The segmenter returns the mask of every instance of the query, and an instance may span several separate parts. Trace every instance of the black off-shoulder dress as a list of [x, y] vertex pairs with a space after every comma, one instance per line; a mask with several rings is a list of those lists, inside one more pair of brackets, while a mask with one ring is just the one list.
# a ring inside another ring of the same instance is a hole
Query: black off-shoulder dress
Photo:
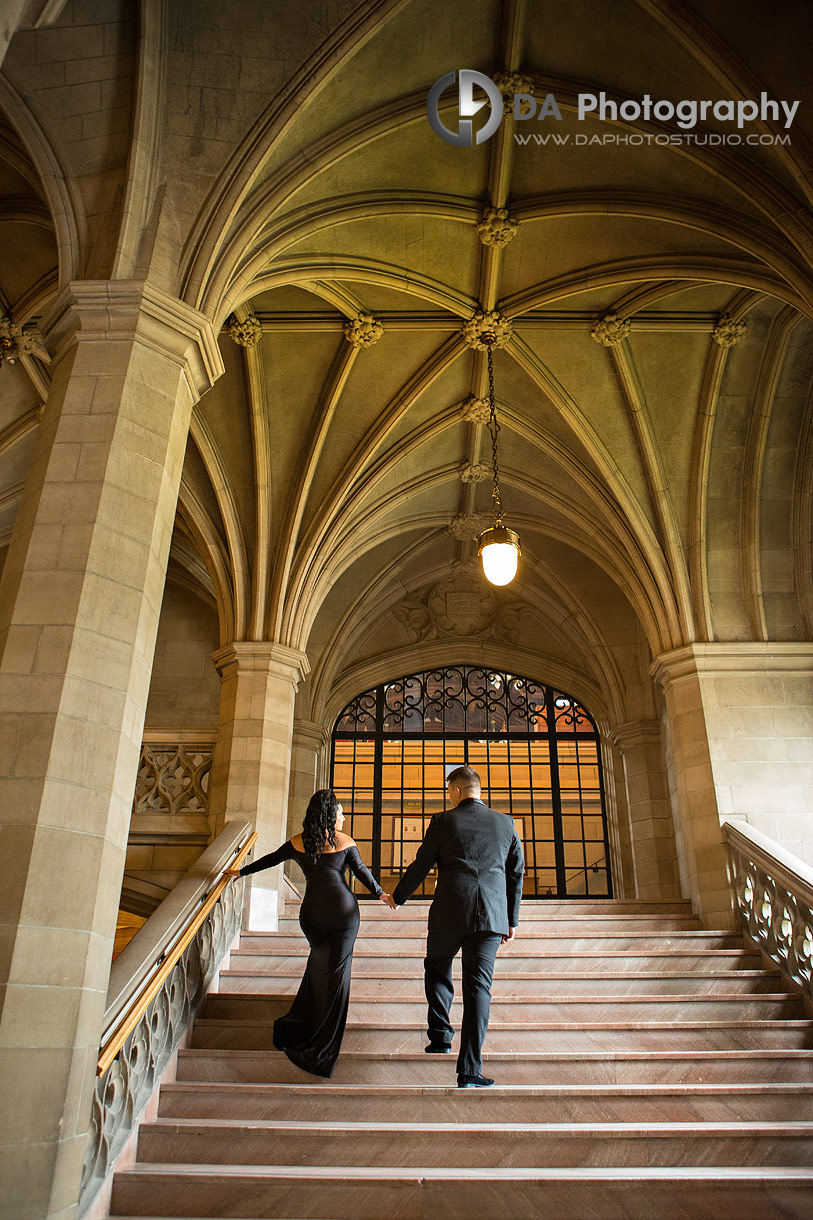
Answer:
[[376, 897], [384, 892], [362, 861], [355, 845], [338, 851], [324, 852], [313, 862], [289, 841], [276, 850], [240, 870], [243, 876], [294, 859], [306, 876], [306, 890], [301, 906], [299, 923], [311, 947], [304, 976], [289, 1012], [274, 1023], [273, 1044], [285, 1053], [295, 1065], [314, 1075], [330, 1078], [341, 1047], [348, 1011], [353, 949], [359, 926], [359, 906], [345, 876], [348, 868]]

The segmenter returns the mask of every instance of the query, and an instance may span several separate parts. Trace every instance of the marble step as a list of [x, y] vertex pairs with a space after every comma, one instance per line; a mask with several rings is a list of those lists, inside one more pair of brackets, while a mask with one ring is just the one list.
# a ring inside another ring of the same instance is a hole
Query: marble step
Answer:
[[[620, 899], [578, 899], [564, 900], [556, 898], [542, 899], [523, 898], [521, 909], [521, 919], [534, 918], [555, 920], [585, 916], [597, 916], [612, 918], [621, 915], [664, 916], [691, 917], [695, 915], [689, 900], [659, 901]], [[393, 917], [392, 912], [378, 901], [362, 893], [357, 896], [363, 919], [388, 919]], [[404, 907], [399, 908], [399, 916], [414, 918], [425, 918], [430, 905], [431, 899], [411, 898]], [[289, 899], [285, 901], [284, 917], [297, 918], [301, 904], [299, 900]]]
[[[573, 954], [590, 950], [642, 953], [655, 950], [678, 949], [685, 951], [731, 949], [743, 949], [742, 937], [717, 930], [694, 930], [663, 932], [648, 931], [607, 934], [601, 932], [569, 934], [558, 929], [529, 937], [519, 933], [515, 940], [499, 948], [499, 958], [504, 959], [566, 949]], [[426, 934], [418, 936], [358, 936], [354, 956], [423, 956], [426, 948]], [[254, 933], [241, 936], [240, 954], [251, 954], [295, 952], [307, 954], [309, 945], [303, 934], [287, 935], [280, 933]]]
[[[607, 951], [572, 952], [568, 951], [529, 954], [528, 950], [512, 952], [510, 964], [501, 949], [497, 959], [497, 974], [512, 971], [544, 975], [552, 971], [599, 972], [630, 972], [667, 970], [714, 971], [729, 967], [733, 969], [757, 969], [762, 965], [759, 953], [738, 947], [730, 950], [659, 950], [647, 952]], [[306, 958], [305, 948], [285, 952], [236, 950], [232, 953], [230, 969], [221, 973], [221, 979], [270, 976], [276, 973], [290, 973], [293, 969], [301, 974]], [[423, 978], [423, 962], [425, 950], [410, 956], [371, 955], [358, 948], [353, 957], [353, 976], [379, 977], [394, 969], [417, 978]], [[460, 974], [459, 960], [454, 967], [455, 974]], [[264, 990], [262, 984], [255, 989]]]
[[395, 1086], [383, 1089], [373, 1086], [242, 1084], [175, 1081], [161, 1086], [158, 1115], [163, 1118], [324, 1122], [330, 1125], [348, 1119], [375, 1123], [433, 1121], [490, 1124], [496, 1122], [720, 1122], [813, 1121], [813, 1083], [616, 1086], [513, 1085], [483, 1090], [460, 1090], [452, 1086]]
[[[484, 1072], [494, 1077], [498, 1085], [566, 1085], [643, 1085], [809, 1083], [813, 1080], [813, 1050], [793, 1050], [774, 1048], [688, 1050], [613, 1050], [592, 1047], [575, 1050], [539, 1052], [498, 1051], [487, 1045], [484, 1054]], [[414, 1087], [443, 1086], [455, 1083], [455, 1056], [427, 1056], [421, 1048], [409, 1053], [383, 1053], [343, 1048], [330, 1081], [318, 1081], [293, 1065], [283, 1053], [272, 1049], [248, 1050], [183, 1048], [178, 1052], [177, 1077], [178, 1082], [290, 1083], [328, 1089], [336, 1085], [409, 1086]]]
[[[721, 993], [747, 995], [781, 991], [782, 984], [779, 972], [760, 970], [656, 973], [606, 972], [566, 972], [524, 973], [500, 970], [494, 977], [491, 994], [495, 999], [510, 996], [596, 996], [714, 994]], [[423, 975], [405, 971], [374, 976], [352, 975], [351, 999], [386, 998], [424, 1000]], [[227, 991], [208, 995], [205, 1011], [207, 1016], [229, 1016], [230, 996], [241, 989], [232, 984], [240, 977], [230, 973], [230, 984]], [[300, 969], [273, 975], [266, 989], [276, 995], [294, 995], [303, 976]], [[243, 998], [263, 1003], [263, 995], [248, 991]], [[461, 975], [458, 969], [454, 977], [459, 980]]]
[[[805, 1020], [710, 1020], [690, 1021], [672, 1020], [624, 1022], [578, 1021], [573, 1018], [549, 1022], [490, 1020], [486, 1046], [489, 1051], [530, 1052], [602, 1049], [610, 1051], [731, 1049], [805, 1049], [813, 1047], [813, 1023]], [[387, 1020], [385, 1025], [351, 1021], [347, 1025], [342, 1046], [344, 1051], [398, 1054], [420, 1052], [426, 1042], [425, 1017], [411, 1022]], [[202, 1020], [196, 1021], [190, 1045], [196, 1049], [268, 1050], [272, 1049], [272, 1024], [267, 1022], [223, 1022]]]
[[[502, 996], [491, 999], [490, 1022], [565, 1022], [628, 1021], [633, 1022], [731, 1020], [802, 1020], [805, 1014], [802, 999], [796, 995], [764, 993], [749, 995], [732, 994], [704, 995], [566, 996], [548, 997], [526, 996]], [[426, 1015], [426, 999], [384, 997], [350, 1000], [349, 1021], [381, 1025], [393, 1022], [423, 1022]], [[262, 1012], [247, 997], [232, 1000], [233, 1010], [230, 1014], [218, 1013], [216, 1002], [198, 1022], [203, 1026], [266, 1022], [286, 1012], [290, 1006], [290, 997], [268, 997]], [[462, 1000], [456, 995], [451, 1014], [454, 1022], [459, 1022], [462, 1012]]]
[[110, 1214], [119, 1217], [230, 1217], [246, 1220], [279, 1217], [297, 1220], [331, 1216], [332, 1220], [459, 1220], [462, 1215], [484, 1220], [594, 1220], [611, 1215], [614, 1220], [719, 1220], [721, 1212], [764, 1220], [809, 1220], [813, 1209], [813, 1169], [786, 1167], [725, 1167], [597, 1169], [483, 1169], [474, 1175], [467, 1169], [420, 1167], [382, 1169], [309, 1167], [165, 1166], [145, 1162], [116, 1174]]
[[[569, 935], [601, 935], [627, 933], [686, 931], [703, 931], [697, 916], [653, 916], [624, 914], [602, 917], [586, 915], [556, 919], [520, 916], [519, 933], [522, 937], [548, 934], [553, 930]], [[418, 919], [396, 914], [387, 916], [385, 907], [385, 916], [371, 921], [362, 910], [359, 936], [425, 937], [427, 928], [427, 914]], [[303, 935], [297, 917], [284, 916], [279, 919], [278, 933], [299, 936]]]
[[807, 1123], [551, 1123], [490, 1123], [486, 1140], [481, 1126], [446, 1122], [416, 1123], [337, 1122], [328, 1130], [319, 1122], [199, 1119], [159, 1119], [139, 1125], [138, 1162], [313, 1166], [400, 1166], [529, 1168], [534, 1167], [745, 1165], [805, 1166], [813, 1164], [813, 1124]]

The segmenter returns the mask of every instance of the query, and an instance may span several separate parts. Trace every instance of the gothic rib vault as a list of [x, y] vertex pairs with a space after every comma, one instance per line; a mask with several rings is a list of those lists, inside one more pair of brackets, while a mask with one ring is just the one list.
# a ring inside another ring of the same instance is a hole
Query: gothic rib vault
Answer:
[[[523, 69], [538, 92], [553, 89], [563, 108], [562, 134], [576, 131], [566, 102], [580, 85], [630, 90], [634, 73], [627, 60], [618, 79], [597, 75], [596, 45], [619, 36], [619, 14], [607, 12], [590, 37], [563, 19], [554, 21], [562, 62], [542, 46], [540, 14], [524, 5], [477, 6], [461, 31], [443, 5], [380, 4], [332, 32], [335, 62], [321, 50], [231, 148], [199, 136], [195, 175], [172, 175], [171, 158], [193, 148], [177, 117], [182, 68], [202, 92], [218, 56], [168, 50], [168, 109], [160, 174], [169, 181], [149, 271], [222, 324], [234, 312], [259, 318], [257, 346], [235, 347], [221, 336], [226, 373], [195, 409], [181, 494], [172, 569], [216, 604], [222, 640], [269, 637], [311, 653], [316, 693], [373, 639], [392, 635], [391, 603], [436, 580], [471, 548], [447, 534], [454, 516], [488, 509], [488, 487], [458, 480], [458, 467], [485, 458], [482, 424], [462, 422], [460, 403], [484, 390], [484, 359], [464, 345], [460, 327], [478, 307], [500, 307], [514, 323], [510, 341], [497, 358], [506, 481], [513, 516], [529, 538], [520, 589], [545, 624], [551, 652], [602, 690], [602, 711], [613, 721], [649, 713], [646, 671], [651, 656], [694, 640], [801, 640], [810, 634], [809, 221], [803, 208], [805, 107], [789, 150], [613, 150], [516, 148], [513, 119], [483, 149], [457, 150], [439, 143], [425, 123], [422, 91], [437, 65], [462, 58], [487, 68]], [[81, 209], [74, 169], [81, 148], [66, 150], [51, 131], [52, 157], [63, 162], [62, 200], [74, 214], [54, 230], [46, 188], [11, 125], [4, 138], [5, 312], [24, 323], [44, 310], [57, 280], [56, 252], [62, 247], [62, 279], [88, 275], [114, 225], [96, 213], [104, 184], [85, 147], [91, 197]], [[789, 89], [795, 58], [765, 64], [756, 39], [709, 63], [701, 19], [689, 26], [694, 56], [681, 51], [668, 5], [626, 4], [624, 38], [646, 47], [663, 94], [704, 95], [736, 75], [737, 54], [752, 51], [740, 83], [760, 74]], [[9, 539], [46, 373], [30, 361], [4, 373], [3, 524]], [[6, 64], [6, 93], [47, 105], [42, 76], [13, 45]], [[483, 212], [509, 203], [518, 226], [507, 244], [485, 245], [477, 231]], [[347, 342], [342, 324], [367, 312], [384, 330], [374, 347]], [[626, 338], [605, 348], [591, 340], [591, 326], [609, 314], [630, 323]], [[748, 324], [738, 343], [720, 347], [713, 332], [722, 315]], [[376, 63], [393, 64], [413, 36], [423, 52], [377, 80]], [[167, 250], [169, 216], [185, 239], [180, 250]], [[149, 213], [147, 179], [127, 202]], [[108, 192], [124, 168], [108, 151]], [[233, 45], [240, 17], [231, 9], [228, 24]], [[137, 274], [120, 253], [117, 275]], [[432, 48], [418, 31], [432, 25]]]

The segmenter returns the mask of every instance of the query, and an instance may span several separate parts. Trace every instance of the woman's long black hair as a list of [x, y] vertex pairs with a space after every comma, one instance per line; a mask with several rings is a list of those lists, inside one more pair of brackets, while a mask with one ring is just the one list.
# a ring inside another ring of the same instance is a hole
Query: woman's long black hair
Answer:
[[339, 807], [339, 801], [332, 789], [322, 789], [315, 792], [309, 802], [303, 824], [302, 836], [304, 850], [309, 859], [315, 862], [327, 845], [335, 849], [336, 845], [336, 819]]

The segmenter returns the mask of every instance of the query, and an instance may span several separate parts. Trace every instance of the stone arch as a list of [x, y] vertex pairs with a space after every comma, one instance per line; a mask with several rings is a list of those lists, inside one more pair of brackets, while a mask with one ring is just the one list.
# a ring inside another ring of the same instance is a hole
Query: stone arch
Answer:
[[56, 236], [59, 265], [59, 284], [63, 285], [80, 275], [86, 242], [86, 224], [83, 206], [77, 189], [66, 173], [59, 153], [31, 109], [6, 75], [0, 75], [0, 105], [24, 146], [37, 172], [46, 197]]

